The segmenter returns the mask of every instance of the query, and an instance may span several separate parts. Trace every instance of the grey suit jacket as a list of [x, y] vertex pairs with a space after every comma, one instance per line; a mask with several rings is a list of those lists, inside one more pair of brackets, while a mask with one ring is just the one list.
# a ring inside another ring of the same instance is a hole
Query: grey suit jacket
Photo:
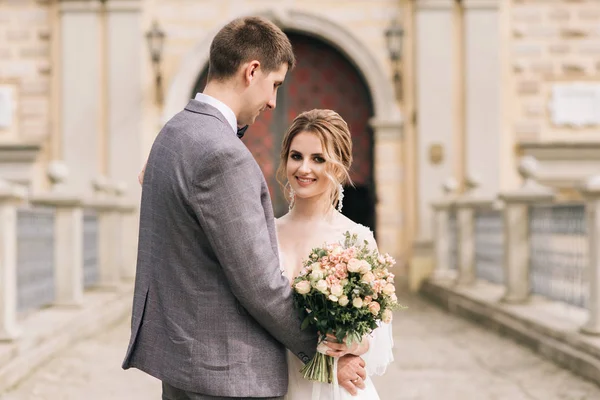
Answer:
[[185, 109], [167, 123], [155, 140], [146, 167], [142, 192], [138, 255], [132, 319], [132, 333], [123, 368], [136, 367], [177, 388], [207, 395], [229, 397], [278, 397], [287, 392], [287, 368], [285, 346], [306, 363], [316, 350], [316, 334], [312, 331], [301, 331], [299, 318], [293, 304], [290, 284], [280, 272], [276, 234], [269, 192], [262, 172], [249, 151], [233, 132], [222, 114], [211, 106], [192, 99]]

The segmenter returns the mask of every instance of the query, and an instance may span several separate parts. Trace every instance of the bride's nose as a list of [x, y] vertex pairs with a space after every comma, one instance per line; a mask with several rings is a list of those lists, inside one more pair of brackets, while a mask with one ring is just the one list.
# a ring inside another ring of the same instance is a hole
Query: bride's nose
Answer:
[[299, 168], [299, 172], [304, 173], [309, 173], [310, 171], [309, 161], [308, 160], [304, 160], [300, 166]]

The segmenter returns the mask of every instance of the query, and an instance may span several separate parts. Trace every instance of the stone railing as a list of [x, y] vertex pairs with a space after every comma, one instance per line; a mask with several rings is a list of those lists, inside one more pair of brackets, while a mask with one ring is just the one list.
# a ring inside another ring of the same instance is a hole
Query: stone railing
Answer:
[[[486, 198], [478, 194], [476, 181], [467, 182], [467, 191], [459, 196], [454, 194], [446, 186], [444, 198], [433, 205], [436, 223], [435, 236], [435, 267], [432, 279], [450, 279], [462, 286], [473, 285], [479, 278], [505, 287], [501, 301], [509, 303], [526, 303], [533, 294], [584, 309], [589, 313], [588, 323], [582, 327], [582, 331], [600, 335], [600, 176], [592, 178], [581, 185], [580, 192], [585, 201], [578, 202], [562, 202], [552, 189], [541, 185], [535, 180], [536, 160], [530, 157], [522, 158], [519, 171], [524, 179], [523, 185], [517, 190], [500, 193], [496, 198]], [[456, 232], [452, 231], [452, 213], [456, 213]], [[457, 240], [455, 257], [452, 243], [455, 236]], [[452, 267], [454, 257], [458, 263], [456, 268]]]
[[132, 221], [136, 220], [136, 208], [124, 202], [123, 197], [124, 187], [113, 185], [101, 179], [95, 184], [96, 194], [90, 199], [66, 193], [60, 189], [60, 180], [64, 180], [64, 173], [54, 172], [55, 184], [53, 190], [42, 194], [28, 194], [21, 188], [0, 180], [0, 340], [12, 340], [19, 337], [19, 319], [24, 312], [34, 312], [41, 307], [56, 306], [81, 306], [85, 289], [94, 287], [115, 289], [122, 279], [131, 279], [135, 266], [134, 253], [136, 238], [122, 240], [131, 232]]

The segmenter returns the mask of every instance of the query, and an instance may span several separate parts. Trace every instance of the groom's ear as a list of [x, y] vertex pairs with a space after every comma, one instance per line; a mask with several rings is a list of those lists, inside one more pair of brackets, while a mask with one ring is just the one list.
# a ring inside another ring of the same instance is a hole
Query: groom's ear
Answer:
[[256, 78], [261, 65], [259, 61], [255, 60], [253, 60], [246, 64], [245, 63], [244, 72], [244, 80], [247, 85], [250, 85], [252, 81]]

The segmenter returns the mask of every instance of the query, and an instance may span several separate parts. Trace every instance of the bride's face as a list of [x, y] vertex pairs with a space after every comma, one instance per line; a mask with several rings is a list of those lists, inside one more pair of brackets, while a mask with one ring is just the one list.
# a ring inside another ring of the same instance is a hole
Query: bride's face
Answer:
[[331, 183], [326, 174], [327, 163], [324, 156], [321, 141], [316, 135], [310, 132], [304, 131], [295, 136], [291, 143], [286, 166], [286, 172], [288, 180], [297, 197], [302, 198], [309, 198], [320, 195], [330, 190]]

